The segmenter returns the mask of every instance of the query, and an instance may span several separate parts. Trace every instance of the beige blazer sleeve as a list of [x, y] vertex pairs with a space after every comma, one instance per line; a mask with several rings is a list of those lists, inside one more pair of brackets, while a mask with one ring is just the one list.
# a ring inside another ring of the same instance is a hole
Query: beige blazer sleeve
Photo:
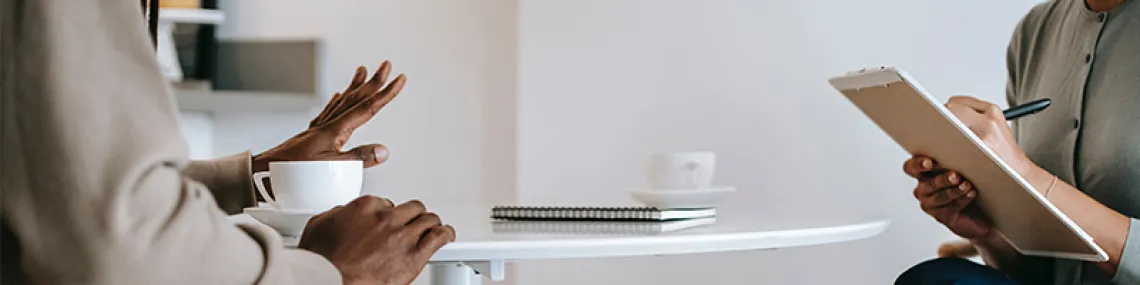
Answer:
[[249, 152], [240, 153], [212, 160], [198, 161], [192, 161], [182, 170], [183, 174], [194, 180], [202, 183], [209, 189], [217, 203], [218, 207], [230, 215], [241, 213], [242, 209], [256, 205], [257, 201], [251, 178], [251, 157]]
[[158, 69], [137, 0], [52, 0], [0, 0], [0, 188], [5, 249], [17, 243], [19, 263], [6, 259], [3, 265], [5, 274], [15, 272], [24, 276], [3, 276], [4, 280], [23, 280], [41, 284], [340, 284], [339, 272], [326, 260], [310, 252], [283, 248], [279, 236], [264, 226], [234, 226], [217, 206], [210, 190], [180, 172], [188, 163], [187, 145], [179, 133], [171, 94]]

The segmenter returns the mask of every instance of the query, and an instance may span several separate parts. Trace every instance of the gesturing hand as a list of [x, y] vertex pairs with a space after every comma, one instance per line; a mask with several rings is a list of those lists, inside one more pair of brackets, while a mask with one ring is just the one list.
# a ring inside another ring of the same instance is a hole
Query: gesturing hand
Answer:
[[388, 150], [381, 144], [371, 144], [358, 146], [348, 151], [341, 151], [347, 141], [355, 130], [368, 121], [393, 99], [397, 96], [404, 86], [406, 79], [403, 73], [388, 84], [387, 80], [391, 69], [391, 64], [385, 61], [371, 79], [365, 82], [366, 72], [364, 67], [357, 68], [355, 76], [344, 92], [335, 94], [319, 115], [311, 121], [308, 129], [273, 148], [255, 156], [253, 160], [253, 172], [268, 171], [268, 163], [274, 161], [335, 160], [363, 160], [365, 168], [380, 164], [388, 158]]
[[342, 207], [337, 207], [312, 218], [306, 226], [298, 247], [324, 256], [340, 271], [345, 284], [409, 284], [420, 274], [432, 255], [442, 247], [455, 239], [454, 229], [449, 225], [443, 225], [436, 214], [427, 212], [423, 204], [414, 200], [394, 207], [389, 200], [372, 196], [363, 196]]

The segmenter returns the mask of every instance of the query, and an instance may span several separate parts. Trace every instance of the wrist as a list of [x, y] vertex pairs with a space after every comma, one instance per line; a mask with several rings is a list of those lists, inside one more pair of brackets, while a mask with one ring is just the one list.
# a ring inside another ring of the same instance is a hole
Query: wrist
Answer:
[[1026, 181], [1034, 188], [1034, 190], [1043, 195], [1047, 194], [1055, 184], [1057, 178], [1046, 170], [1032, 163], [1029, 168], [1025, 172], [1021, 174]]
[[251, 155], [251, 169], [252, 173], [256, 173], [262, 171], [268, 171], [268, 162], [262, 161], [262, 154], [256, 155]]

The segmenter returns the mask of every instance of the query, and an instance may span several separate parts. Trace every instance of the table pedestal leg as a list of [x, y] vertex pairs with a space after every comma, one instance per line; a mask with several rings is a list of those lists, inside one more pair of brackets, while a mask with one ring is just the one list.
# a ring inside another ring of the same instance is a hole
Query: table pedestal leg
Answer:
[[439, 263], [430, 263], [429, 267], [432, 285], [482, 285], [482, 278], [475, 275], [475, 271], [470, 267], [460, 262], [441, 262]]

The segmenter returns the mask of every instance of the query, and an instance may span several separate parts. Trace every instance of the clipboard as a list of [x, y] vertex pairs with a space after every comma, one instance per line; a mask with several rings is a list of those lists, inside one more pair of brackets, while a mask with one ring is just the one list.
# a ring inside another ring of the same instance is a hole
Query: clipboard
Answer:
[[1001, 160], [965, 125], [940, 103], [936, 101], [914, 80], [904, 71], [896, 67], [883, 66], [863, 69], [829, 79], [829, 83], [841, 93], [908, 153], [926, 155], [936, 160], [941, 165], [958, 172], [979, 190], [975, 203], [990, 217], [996, 230], [1021, 254], [1102, 262], [1108, 260], [1108, 256], [1087, 233], [1033, 188], [1027, 181]]

